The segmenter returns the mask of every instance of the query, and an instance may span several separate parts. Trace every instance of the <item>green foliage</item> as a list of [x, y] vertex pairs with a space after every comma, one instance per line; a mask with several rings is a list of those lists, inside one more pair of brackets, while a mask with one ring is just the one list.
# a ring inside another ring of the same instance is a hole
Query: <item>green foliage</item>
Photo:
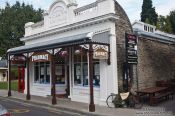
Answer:
[[172, 29], [172, 33], [174, 33], [175, 35], [175, 10], [174, 10], [170, 12], [170, 17], [169, 18], [171, 25]]
[[145, 23], [150, 24], [150, 22], [151, 24], [150, 19], [146, 18]]
[[143, 0], [142, 10], [141, 15], [141, 20], [142, 22], [146, 22], [146, 20], [150, 23], [148, 24], [155, 25], [157, 24], [157, 18], [158, 16], [155, 10], [155, 7], [152, 6], [152, 0]]
[[[18, 81], [16, 80], [11, 82], [11, 86], [12, 90], [17, 91], [18, 89]], [[5, 90], [9, 89], [8, 88], [8, 82], [0, 82], [0, 89]]]
[[173, 11], [171, 11], [169, 15], [165, 16], [160, 15], [158, 18], [158, 21], [156, 26], [157, 28], [158, 29], [165, 32], [175, 34], [175, 10]]
[[20, 41], [20, 38], [22, 38], [24, 34], [24, 27], [25, 23], [30, 22], [37, 22], [41, 20], [42, 20], [42, 16], [43, 10], [40, 9], [36, 10], [34, 9], [32, 5], [27, 5], [24, 3], [21, 4], [21, 3], [17, 1], [14, 5], [10, 6], [8, 2], [6, 4], [5, 8], [1, 9], [0, 10], [0, 55], [1, 57], [5, 55], [6, 51], [10, 48], [11, 48], [22, 45], [24, 44]]

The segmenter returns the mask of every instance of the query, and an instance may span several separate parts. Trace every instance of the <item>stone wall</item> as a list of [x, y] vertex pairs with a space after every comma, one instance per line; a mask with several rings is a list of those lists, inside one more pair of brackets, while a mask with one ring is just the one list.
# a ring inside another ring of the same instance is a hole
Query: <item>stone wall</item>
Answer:
[[[175, 78], [175, 64], [173, 64], [173, 57], [175, 60], [175, 46], [160, 42], [152, 40], [151, 40], [148, 38], [139, 38], [138, 47], [138, 64], [137, 68], [138, 80], [138, 85], [139, 89], [155, 86], [156, 81], [161, 80], [167, 80], [173, 78]], [[136, 79], [133, 80], [135, 80], [134, 84], [136, 87], [137, 81], [136, 83]]]
[[117, 46], [117, 63], [118, 79], [119, 87], [122, 87], [123, 77], [123, 64], [125, 61], [125, 32], [128, 33], [132, 33], [132, 27], [129, 19], [127, 15], [123, 9], [118, 3], [119, 2], [115, 1], [115, 10], [116, 14], [119, 18], [116, 23], [116, 34], [117, 44], [116, 42]]
[[[133, 77], [133, 85], [135, 89], [138, 87], [138, 89], [155, 86], [157, 80], [167, 80], [171, 78], [175, 78], [175, 46], [167, 44], [162, 42], [156, 41], [152, 38], [153, 39], [147, 38], [139, 38], [138, 47], [138, 65], [133, 65], [133, 73], [132, 71]], [[115, 8], [116, 14], [119, 18], [116, 23], [116, 27], [117, 51], [117, 62], [118, 82], [120, 88], [121, 88], [123, 84], [123, 64], [125, 61], [125, 32], [128, 33], [132, 33], [132, 27], [128, 17], [122, 7], [115, 1]], [[172, 60], [174, 57], [174, 65]]]

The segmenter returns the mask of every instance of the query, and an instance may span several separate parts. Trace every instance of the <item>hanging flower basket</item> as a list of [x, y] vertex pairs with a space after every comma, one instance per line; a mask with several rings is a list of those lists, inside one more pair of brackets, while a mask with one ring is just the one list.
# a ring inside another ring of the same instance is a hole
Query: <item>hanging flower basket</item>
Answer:
[[63, 57], [67, 57], [68, 56], [68, 52], [66, 51], [60, 51], [59, 54], [59, 56]]

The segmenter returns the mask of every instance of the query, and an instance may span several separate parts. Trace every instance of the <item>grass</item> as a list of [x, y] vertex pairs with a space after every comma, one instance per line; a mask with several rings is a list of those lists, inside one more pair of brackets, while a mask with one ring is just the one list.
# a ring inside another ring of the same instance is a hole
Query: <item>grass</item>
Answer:
[[[13, 80], [15, 81], [11, 81], [11, 89], [15, 91], [18, 91], [18, 80]], [[0, 89], [7, 90], [8, 88], [8, 82], [0, 82]]]

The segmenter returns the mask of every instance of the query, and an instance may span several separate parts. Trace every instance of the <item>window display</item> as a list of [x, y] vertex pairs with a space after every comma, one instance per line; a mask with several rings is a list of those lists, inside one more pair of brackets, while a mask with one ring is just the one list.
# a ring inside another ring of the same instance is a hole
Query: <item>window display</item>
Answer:
[[56, 64], [55, 71], [56, 80], [56, 84], [65, 84], [65, 65], [63, 64]]
[[50, 62], [35, 62], [34, 65], [34, 83], [43, 84], [49, 84], [50, 82]]
[[[88, 60], [87, 50], [81, 47], [76, 47], [74, 50], [74, 84], [77, 85], [87, 86], [89, 85], [88, 68], [88, 62], [87, 58]], [[93, 82], [94, 86], [100, 86], [100, 71], [99, 60], [94, 60], [93, 63], [94, 61], [93, 66], [94, 64], [93, 69], [94, 71], [93, 76], [94, 74], [93, 78]], [[78, 51], [80, 52], [77, 52]]]

